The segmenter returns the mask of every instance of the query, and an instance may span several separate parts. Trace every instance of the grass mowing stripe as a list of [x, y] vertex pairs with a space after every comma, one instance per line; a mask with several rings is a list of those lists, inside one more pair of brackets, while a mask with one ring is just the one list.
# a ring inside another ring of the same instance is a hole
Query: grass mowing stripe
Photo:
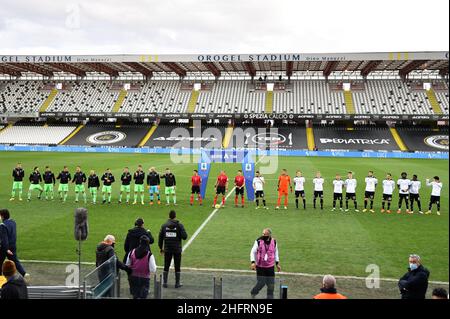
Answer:
[[[189, 240], [184, 246], [183, 248], [183, 252], [187, 249], [199, 234], [207, 224], [212, 218], [219, 210], [221, 208], [217, 208], [212, 211], [212, 212], [207, 218], [200, 226], [195, 232]], [[234, 187], [225, 198], [227, 200], [232, 194], [235, 190], [236, 187]]]

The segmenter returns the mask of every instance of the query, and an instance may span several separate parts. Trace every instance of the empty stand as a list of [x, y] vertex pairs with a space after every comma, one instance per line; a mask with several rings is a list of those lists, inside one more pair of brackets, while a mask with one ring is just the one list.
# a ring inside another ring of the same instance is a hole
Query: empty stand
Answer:
[[438, 152], [448, 152], [449, 150], [448, 137], [449, 133], [448, 129], [439, 129], [433, 130], [428, 127], [419, 127], [403, 126], [397, 128], [398, 133], [401, 137], [406, 146], [411, 150], [417, 151]]
[[342, 92], [336, 92], [331, 90], [329, 85], [324, 81], [313, 80], [309, 81], [295, 81], [291, 82], [291, 91], [274, 91], [273, 96], [273, 105], [275, 113], [291, 113], [314, 114], [341, 114], [346, 113], [344, 97]]
[[119, 96], [120, 91], [110, 91], [110, 83], [106, 81], [83, 81], [79, 82], [73, 81], [66, 84], [72, 88], [67, 90], [59, 92], [46, 111], [53, 112], [111, 112], [113, 107]]
[[53, 144], [57, 144], [61, 141], [73, 131], [77, 127], [73, 126], [26, 126], [16, 125], [8, 128], [4, 130], [0, 131], [0, 144], [40, 144], [44, 145]]
[[440, 109], [443, 114], [448, 114], [449, 110], [449, 90], [448, 83], [445, 81], [438, 81], [434, 83], [431, 89], [432, 89], [434, 93], [437, 105]]
[[442, 113], [447, 114], [449, 113], [449, 95], [448, 91], [444, 92], [440, 91], [435, 91], [436, 98], [439, 105], [442, 111]]
[[55, 112], [88, 112], [161, 113], [286, 113], [307, 114], [342, 114], [413, 115], [448, 114], [449, 102], [448, 86], [444, 81], [435, 90], [425, 91], [416, 83], [404, 82], [400, 80], [368, 80], [364, 85], [352, 86], [352, 91], [343, 91], [339, 85], [321, 80], [307, 80], [291, 81], [288, 85], [282, 86], [278, 85], [276, 90], [270, 91], [256, 89], [261, 82], [251, 83], [250, 81], [222, 80], [203, 86], [201, 91], [183, 89], [183, 82], [171, 80], [155, 80], [147, 82], [139, 81], [130, 83], [130, 91], [123, 90], [123, 83], [104, 81], [65, 81], [60, 89], [51, 89], [55, 85], [38, 81], [13, 81], [0, 83], [0, 110], [4, 113], [32, 113], [40, 111]]
[[319, 150], [372, 150], [377, 151], [384, 150], [388, 151], [399, 150], [398, 146], [392, 135], [387, 127], [371, 127], [367, 126], [361, 127], [355, 127], [352, 131], [343, 126], [328, 125], [330, 126], [314, 126], [314, 141]]
[[148, 112], [169, 113], [177, 113], [186, 112], [188, 103], [191, 95], [191, 91], [181, 90], [181, 83], [178, 81], [152, 81], [143, 83], [140, 91], [129, 92], [120, 110], [122, 112], [129, 112], [144, 113]]
[[37, 112], [42, 104], [47, 98], [50, 92], [41, 90], [45, 83], [38, 81], [9, 81], [7, 82], [3, 82], [0, 86], [0, 112], [5, 113], [9, 112], [16, 113], [22, 113], [24, 114]]
[[215, 83], [211, 91], [202, 91], [199, 96], [196, 109], [196, 113], [263, 113], [265, 106], [265, 92], [252, 91], [251, 83], [246, 81], [231, 81], [225, 80]]
[[410, 84], [401, 81], [383, 80], [370, 80], [366, 82], [366, 91], [354, 91], [353, 94], [356, 114], [433, 114], [433, 110], [424, 91], [414, 91], [410, 89]]

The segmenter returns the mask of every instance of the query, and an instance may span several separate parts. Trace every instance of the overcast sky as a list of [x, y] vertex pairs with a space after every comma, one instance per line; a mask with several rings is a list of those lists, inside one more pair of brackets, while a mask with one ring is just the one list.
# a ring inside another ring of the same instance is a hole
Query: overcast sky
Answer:
[[270, 0], [104, 0], [2, 0], [0, 15], [0, 54], [170, 54], [201, 53], [284, 53], [399, 51], [431, 51], [438, 50], [449, 51], [449, 0], [378, 0], [374, 1], [352, 0]]

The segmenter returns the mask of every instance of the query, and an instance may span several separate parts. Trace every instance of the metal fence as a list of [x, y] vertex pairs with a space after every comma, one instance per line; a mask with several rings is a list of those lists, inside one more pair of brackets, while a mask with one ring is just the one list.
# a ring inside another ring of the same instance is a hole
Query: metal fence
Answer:
[[98, 267], [96, 268], [84, 277], [82, 291], [83, 291], [82, 298], [87, 299], [112, 298], [120, 298], [120, 278], [117, 269], [117, 256], [113, 256]]

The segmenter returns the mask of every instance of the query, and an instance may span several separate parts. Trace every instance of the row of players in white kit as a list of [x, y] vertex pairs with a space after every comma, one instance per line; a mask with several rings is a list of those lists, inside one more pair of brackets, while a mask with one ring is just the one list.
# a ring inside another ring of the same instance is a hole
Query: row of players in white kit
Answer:
[[[418, 180], [417, 175], [413, 175], [412, 181], [407, 178], [407, 173], [403, 172], [400, 179], [395, 183], [390, 172], [382, 182], [383, 191], [381, 212], [391, 213], [390, 208], [393, 195], [397, 185], [399, 195], [398, 208], [397, 213], [401, 213], [402, 205], [405, 201], [406, 212], [412, 215], [414, 202], [417, 202], [419, 213], [423, 215], [420, 197], [421, 181]], [[357, 208], [356, 195], [357, 181], [353, 176], [353, 172], [348, 172], [347, 179], [343, 181], [338, 173], [333, 181], [334, 190], [333, 203], [333, 212], [336, 208], [336, 201], [340, 201], [340, 209], [343, 210], [343, 190], [345, 187], [346, 193], [346, 206], [345, 211], [348, 211], [348, 201], [353, 200], [355, 207], [355, 211], [359, 211]], [[373, 205], [378, 179], [373, 175], [373, 171], [369, 171], [368, 175], [365, 179], [364, 212], [368, 211], [367, 207], [370, 201], [370, 212], [374, 212]], [[438, 176], [435, 176], [432, 181], [426, 178], [426, 185], [432, 187], [428, 210], [425, 214], [430, 214], [434, 203], [437, 207], [437, 214], [440, 215], [440, 196], [443, 185]], [[318, 171], [313, 181], [314, 187], [314, 209], [316, 205], [316, 198], [320, 198], [321, 204], [321, 208], [323, 208], [323, 193], [325, 180]], [[305, 179], [299, 170], [296, 176], [293, 180], [295, 187], [295, 192], [297, 200], [297, 209], [298, 207], [298, 198], [302, 196], [304, 207], [306, 209], [304, 189]], [[385, 210], [386, 206], [387, 203], [387, 210]]]

